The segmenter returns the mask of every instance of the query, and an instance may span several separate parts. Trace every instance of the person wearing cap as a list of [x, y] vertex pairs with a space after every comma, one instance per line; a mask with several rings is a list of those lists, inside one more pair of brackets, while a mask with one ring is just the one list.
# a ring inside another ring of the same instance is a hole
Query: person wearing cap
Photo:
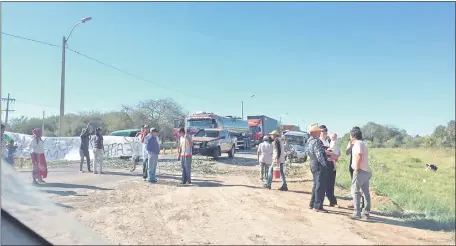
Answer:
[[[140, 127], [140, 132], [136, 134], [136, 138], [137, 136], [142, 144], [143, 165], [143, 176], [145, 175], [147, 168], [147, 153], [146, 149], [145, 140], [146, 136], [149, 134], [149, 129], [147, 125], [144, 125]], [[131, 170], [129, 171], [131, 172], [135, 171], [136, 167], [136, 162], [133, 162], [133, 166]]]
[[323, 207], [323, 203], [325, 194], [326, 184], [326, 179], [327, 157], [323, 143], [319, 138], [321, 133], [322, 129], [315, 125], [309, 126], [309, 131], [310, 137], [307, 143], [307, 154], [310, 158], [310, 168], [312, 173], [313, 179], [312, 195], [311, 200], [309, 204], [309, 208], [315, 211], [320, 212], [327, 212]]
[[178, 151], [178, 158], [181, 162], [182, 170], [182, 184], [191, 184], [191, 175], [192, 153], [192, 146], [193, 148], [192, 138], [190, 134], [186, 133], [185, 128], [180, 128], [179, 131], [180, 139], [180, 143]]
[[264, 136], [263, 138], [263, 142], [259, 144], [258, 148], [257, 149], [257, 157], [260, 168], [260, 180], [262, 181], [267, 180], [269, 169], [272, 163], [273, 155], [273, 147], [270, 141], [268, 136]]
[[271, 189], [274, 164], [279, 166], [280, 170], [280, 174], [282, 182], [282, 186], [278, 189], [282, 191], [286, 191], [288, 190], [284, 172], [285, 154], [284, 148], [283, 144], [280, 139], [280, 134], [278, 130], [274, 130], [269, 134], [271, 135], [273, 140], [273, 144], [272, 165], [270, 166], [267, 178], [267, 183], [262, 187], [266, 188]]
[[42, 137], [41, 128], [35, 128], [32, 132], [33, 136], [29, 143], [28, 148], [30, 152], [33, 166], [32, 171], [32, 180], [33, 184], [43, 184], [45, 183], [43, 179], [47, 177], [48, 172], [47, 168], [47, 164], [45, 159], [44, 148], [44, 142], [41, 137]]
[[156, 171], [158, 160], [158, 156], [160, 151], [157, 136], [158, 132], [156, 128], [151, 128], [150, 131], [150, 135], [147, 136], [145, 140], [146, 145], [146, 149], [148, 153], [147, 172], [147, 181], [151, 183], [155, 183], [157, 182], [156, 175]]
[[96, 174], [102, 174], [103, 158], [103, 137], [101, 127], [100, 129], [99, 127], [95, 129], [95, 135], [93, 145], [94, 162], [93, 169], [93, 173]]

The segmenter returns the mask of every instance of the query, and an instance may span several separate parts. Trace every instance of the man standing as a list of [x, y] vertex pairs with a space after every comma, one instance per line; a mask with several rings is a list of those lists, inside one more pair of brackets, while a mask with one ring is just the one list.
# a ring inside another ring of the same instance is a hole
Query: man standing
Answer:
[[362, 134], [360, 130], [356, 129], [352, 129], [350, 133], [350, 140], [352, 143], [352, 154], [353, 156], [351, 166], [353, 170], [353, 176], [352, 180], [351, 191], [353, 198], [354, 210], [354, 214], [350, 217], [353, 219], [360, 219], [361, 215], [360, 200], [362, 196], [360, 189], [363, 193], [365, 198], [365, 206], [363, 212], [364, 217], [369, 218], [370, 209], [371, 205], [371, 201], [369, 189], [369, 184], [372, 174], [371, 170], [368, 164], [368, 148], [366, 143], [362, 141]]
[[312, 125], [309, 130], [310, 137], [307, 143], [307, 153], [310, 158], [310, 167], [313, 177], [312, 197], [309, 206], [309, 208], [317, 212], [327, 212], [323, 208], [323, 204], [326, 186], [326, 174], [327, 158], [324, 147], [323, 143], [319, 138], [322, 129], [315, 125]]
[[155, 175], [157, 166], [159, 151], [160, 151], [158, 142], [157, 138], [157, 134], [158, 132], [155, 128], [151, 128], [150, 131], [151, 134], [146, 137], [145, 141], [146, 145], [146, 149], [148, 153], [147, 177], [148, 182], [152, 183], [156, 183], [157, 181], [156, 177]]
[[97, 127], [95, 131], [94, 146], [93, 150], [94, 158], [94, 162], [93, 173], [96, 174], [102, 174], [103, 158], [103, 138], [101, 128]]
[[259, 144], [257, 151], [257, 155], [258, 161], [260, 168], [260, 177], [261, 181], [267, 180], [269, 169], [272, 163], [273, 147], [270, 141], [268, 136], [264, 136], [263, 138], [263, 142]]
[[[353, 180], [353, 173], [354, 171], [351, 164], [352, 162], [353, 157], [352, 153], [352, 149], [353, 145], [351, 141], [349, 141], [349, 142], [346, 149], [346, 155], [350, 155], [349, 168], [349, 169], [351, 180]], [[360, 127], [356, 126], [351, 129], [353, 130], [360, 131], [362, 134]], [[360, 207], [364, 207], [364, 197], [361, 197], [361, 202], [362, 206]], [[354, 208], [354, 204], [350, 204], [349, 206], [348, 204], [348, 208]]]
[[180, 128], [179, 130], [180, 140], [180, 144], [178, 150], [178, 158], [181, 162], [182, 170], [182, 184], [191, 184], [191, 175], [192, 153], [192, 149], [193, 145], [192, 141], [192, 137], [187, 133], [186, 132], [184, 128]]
[[282, 182], [282, 186], [278, 189], [282, 191], [286, 191], [288, 190], [284, 172], [285, 154], [283, 143], [281, 141], [279, 135], [279, 131], [275, 130], [269, 134], [273, 137], [273, 151], [272, 158], [273, 156], [272, 164], [269, 169], [268, 175], [267, 178], [267, 183], [262, 187], [266, 188], [271, 189], [273, 174], [273, 172], [274, 164], [279, 165], [280, 170], [280, 174]]
[[[142, 144], [143, 166], [143, 175], [146, 171], [147, 163], [147, 152], [146, 150], [144, 140], [145, 142], [145, 137], [147, 136], [149, 132], [148, 127], [147, 125], [144, 125], [140, 127], [140, 132], [137, 133], [135, 137], [139, 138], [139, 139]], [[135, 171], [136, 167], [136, 160], [134, 160], [132, 169], [129, 171], [131, 172]]]
[[83, 173], [83, 167], [84, 157], [86, 158], [87, 164], [88, 172], [91, 172], [90, 163], [89, 147], [90, 135], [89, 127], [91, 122], [89, 122], [84, 130], [83, 128], [81, 133], [80, 138], [81, 141], [79, 153], [80, 153], [80, 168], [79, 172]]

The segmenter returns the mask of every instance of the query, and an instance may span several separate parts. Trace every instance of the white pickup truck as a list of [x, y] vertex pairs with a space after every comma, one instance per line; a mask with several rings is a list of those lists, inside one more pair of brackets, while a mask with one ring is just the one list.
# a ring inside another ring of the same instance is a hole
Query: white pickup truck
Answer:
[[227, 153], [230, 158], [234, 157], [236, 146], [236, 138], [232, 138], [227, 130], [223, 129], [212, 129], [202, 129], [197, 132], [192, 138], [193, 144], [193, 154], [197, 154], [205, 156], [211, 156], [216, 160], [220, 157], [222, 153]]

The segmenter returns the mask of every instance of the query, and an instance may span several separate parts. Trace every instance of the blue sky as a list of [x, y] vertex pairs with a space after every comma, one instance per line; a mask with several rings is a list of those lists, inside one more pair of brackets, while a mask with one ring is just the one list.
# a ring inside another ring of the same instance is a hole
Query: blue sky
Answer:
[[[279, 119], [282, 115], [284, 123], [306, 125], [316, 122], [327, 125], [330, 130], [342, 134], [355, 125], [362, 125], [369, 121], [398, 126], [413, 134], [430, 134], [437, 124], [445, 124], [455, 117], [455, 3], [369, 3], [265, 2], [261, 3], [197, 2], [40, 2], [3, 2], [1, 10], [2, 31], [59, 45], [63, 35], [67, 35], [73, 25], [84, 16], [91, 16], [92, 20], [77, 27], [69, 40], [68, 47], [147, 79], [184, 92], [185, 95], [129, 76], [94, 62], [71, 52], [67, 52], [66, 89], [66, 112], [89, 110], [114, 110], [125, 104], [134, 104], [141, 100], [172, 97], [191, 112], [205, 110], [224, 115], [241, 115], [241, 101], [245, 100], [244, 115], [264, 114]], [[9, 92], [16, 100], [14, 115], [40, 116], [43, 109], [49, 114], [59, 114], [61, 49], [18, 39], [2, 35], [2, 97]]]

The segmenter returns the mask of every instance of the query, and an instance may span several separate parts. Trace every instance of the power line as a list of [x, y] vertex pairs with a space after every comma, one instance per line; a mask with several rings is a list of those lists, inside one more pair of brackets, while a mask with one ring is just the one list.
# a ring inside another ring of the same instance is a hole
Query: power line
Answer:
[[[126, 71], [122, 69], [116, 67], [105, 62], [103, 62], [99, 60], [89, 56], [85, 54], [67, 47], [68, 50], [73, 52], [76, 54], [86, 58], [100, 64], [108, 67], [117, 71], [125, 74], [135, 78], [144, 82], [150, 83], [151, 84], [156, 85], [174, 92], [180, 93], [184, 95], [188, 96], [188, 93], [166, 86], [157, 82], [152, 81], [141, 77], [132, 73]], [[34, 42], [51, 46], [56, 47], [61, 47], [61, 46], [41, 41], [16, 35], [15, 35], [8, 33], [2, 32], [3, 35], [5, 35], [20, 39]], [[199, 100], [208, 101], [208, 100], [203, 98], [192, 95], [191, 97], [199, 99]]]
[[10, 36], [16, 38], [25, 40], [34, 42], [50, 46], [57, 47], [61, 47], [61, 46], [49, 43], [46, 42], [33, 39], [20, 36], [7, 33], [3, 32], [0, 32], [4, 35]]

